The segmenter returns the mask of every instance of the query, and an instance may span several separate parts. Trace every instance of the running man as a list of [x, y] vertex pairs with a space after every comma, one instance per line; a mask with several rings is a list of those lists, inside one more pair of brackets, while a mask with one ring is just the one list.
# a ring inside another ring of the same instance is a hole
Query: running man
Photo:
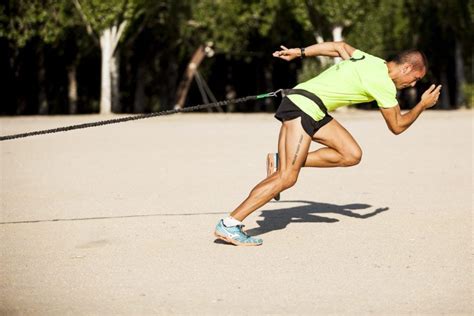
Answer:
[[[274, 198], [279, 199], [279, 193], [293, 186], [296, 183], [301, 167], [345, 167], [357, 165], [362, 158], [362, 150], [350, 133], [327, 113], [341, 106], [376, 101], [390, 131], [397, 135], [405, 131], [419, 116], [423, 111], [435, 105], [439, 97], [441, 86], [431, 85], [423, 94], [419, 103], [406, 113], [402, 114], [396, 98], [396, 90], [414, 86], [427, 73], [427, 63], [425, 55], [421, 51], [411, 50], [401, 52], [392, 59], [387, 61], [358, 50], [344, 42], [326, 42], [303, 48], [288, 48], [281, 46], [282, 50], [273, 52], [273, 56], [288, 61], [298, 58], [319, 56], [340, 57], [344, 60], [334, 65], [319, 75], [286, 91], [287, 96], [283, 98], [274, 117], [282, 122], [278, 144], [278, 154], [269, 154], [267, 158], [267, 177], [253, 188], [247, 198], [226, 218], [220, 220], [215, 229], [215, 236], [234, 245], [255, 246], [262, 244], [262, 239], [249, 236], [242, 229], [242, 221], [250, 214]], [[308, 152], [312, 140], [326, 146], [312, 152]]]

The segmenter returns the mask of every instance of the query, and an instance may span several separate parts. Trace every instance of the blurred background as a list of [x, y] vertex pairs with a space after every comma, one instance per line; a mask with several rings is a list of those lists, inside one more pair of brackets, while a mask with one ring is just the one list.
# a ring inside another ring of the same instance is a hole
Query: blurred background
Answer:
[[[473, 108], [473, 40], [472, 23], [474, 0], [203, 0], [4, 0], [0, 6], [0, 115], [13, 115], [103, 113], [146, 113], [263, 93], [293, 86], [316, 75], [336, 62], [333, 58], [309, 58], [288, 63], [270, 56], [279, 46], [300, 47], [324, 41], [344, 40], [355, 47], [385, 59], [403, 49], [420, 48], [427, 55], [430, 65], [429, 73], [416, 87], [400, 92], [399, 97], [403, 109], [415, 105], [421, 93], [431, 83], [443, 84], [442, 94], [436, 109]], [[262, 101], [242, 103], [213, 111], [236, 112], [274, 112], [278, 104], [278, 99], [267, 99]], [[375, 109], [375, 104], [361, 104], [358, 108]]]

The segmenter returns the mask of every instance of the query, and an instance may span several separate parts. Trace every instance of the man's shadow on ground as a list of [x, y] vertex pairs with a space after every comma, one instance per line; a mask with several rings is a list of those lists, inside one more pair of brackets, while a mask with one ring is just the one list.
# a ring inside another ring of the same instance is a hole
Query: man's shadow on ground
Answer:
[[370, 208], [372, 205], [364, 204], [355, 204], [339, 205], [324, 203], [320, 203], [308, 201], [281, 201], [277, 204], [286, 203], [304, 203], [306, 205], [274, 210], [266, 210], [262, 211], [260, 216], [263, 217], [263, 220], [257, 220], [258, 227], [248, 230], [245, 232], [252, 236], [265, 234], [272, 231], [284, 229], [291, 223], [331, 223], [338, 222], [338, 219], [318, 215], [332, 213], [360, 219], [366, 219], [388, 210], [388, 207], [378, 208], [372, 212], [364, 214], [355, 213], [354, 210], [361, 210]]

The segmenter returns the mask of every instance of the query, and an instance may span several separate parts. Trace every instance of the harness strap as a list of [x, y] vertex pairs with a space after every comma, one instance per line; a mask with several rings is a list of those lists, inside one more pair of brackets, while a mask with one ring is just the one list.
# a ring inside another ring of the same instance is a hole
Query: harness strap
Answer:
[[320, 98], [316, 95], [306, 90], [300, 89], [283, 89], [282, 92], [282, 96], [284, 97], [291, 94], [296, 94], [301, 95], [311, 100], [316, 103], [321, 110], [326, 114], [328, 112], [326, 107]]

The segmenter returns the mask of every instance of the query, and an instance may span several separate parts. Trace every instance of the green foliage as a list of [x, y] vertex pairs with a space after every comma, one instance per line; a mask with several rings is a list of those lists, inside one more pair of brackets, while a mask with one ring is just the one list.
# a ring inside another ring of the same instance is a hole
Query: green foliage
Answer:
[[84, 15], [87, 22], [95, 32], [99, 33], [100, 31], [113, 25], [119, 25], [122, 21], [132, 19], [137, 9], [137, 4], [142, 3], [142, 1], [124, 0], [109, 0], [105, 1], [101, 0], [74, 0], [80, 13]]
[[[192, 16], [193, 1], [189, 0], [174, 1], [172, 0], [136, 0], [135, 5], [135, 11], [127, 32], [126, 36], [126, 43], [129, 53], [135, 53], [140, 56], [145, 55], [155, 54], [155, 60], [158, 64], [161, 56], [166, 56], [170, 59], [187, 59], [198, 46], [204, 43], [201, 33], [200, 27], [193, 21]], [[134, 52], [135, 45], [140, 45], [141, 51]]]
[[466, 83], [462, 85], [462, 90], [465, 97], [465, 103], [466, 107], [471, 109], [474, 108], [474, 83]]
[[273, 24], [280, 2], [276, 0], [267, 0], [263, 1], [255, 0], [248, 1], [202, 0], [196, 2], [193, 6], [193, 20], [189, 21], [199, 33], [199, 37], [204, 41], [213, 41], [218, 49], [223, 52], [230, 52], [234, 50], [240, 50], [244, 47], [248, 46], [251, 33], [264, 37], [268, 35]]
[[413, 36], [413, 31], [410, 25], [410, 21], [406, 11], [407, 9], [406, 1], [392, 0], [379, 0], [377, 4], [372, 7], [367, 8], [362, 22], [354, 24], [346, 34], [346, 40], [354, 46], [377, 55], [384, 57], [407, 47], [412, 40]]
[[332, 38], [332, 29], [336, 26], [341, 26], [345, 28], [355, 25], [366, 19], [366, 15], [376, 4], [378, 0], [310, 0], [300, 1], [294, 0], [297, 10], [305, 14], [298, 14], [299, 22], [304, 26], [306, 30], [317, 33], [327, 41]]
[[325, 16], [330, 24], [333, 25], [349, 26], [356, 22], [360, 20], [370, 8], [374, 6], [374, 1], [366, 0], [320, 0], [318, 1], [307, 1], [308, 6], [313, 6], [321, 15]]
[[6, 38], [15, 43], [18, 48], [24, 47], [29, 40], [35, 37], [39, 37], [44, 43], [52, 43], [58, 40], [62, 36], [65, 29], [72, 25], [71, 15], [72, 7], [68, 1], [42, 0], [9, 0], [5, 6], [0, 6], [0, 36]]

